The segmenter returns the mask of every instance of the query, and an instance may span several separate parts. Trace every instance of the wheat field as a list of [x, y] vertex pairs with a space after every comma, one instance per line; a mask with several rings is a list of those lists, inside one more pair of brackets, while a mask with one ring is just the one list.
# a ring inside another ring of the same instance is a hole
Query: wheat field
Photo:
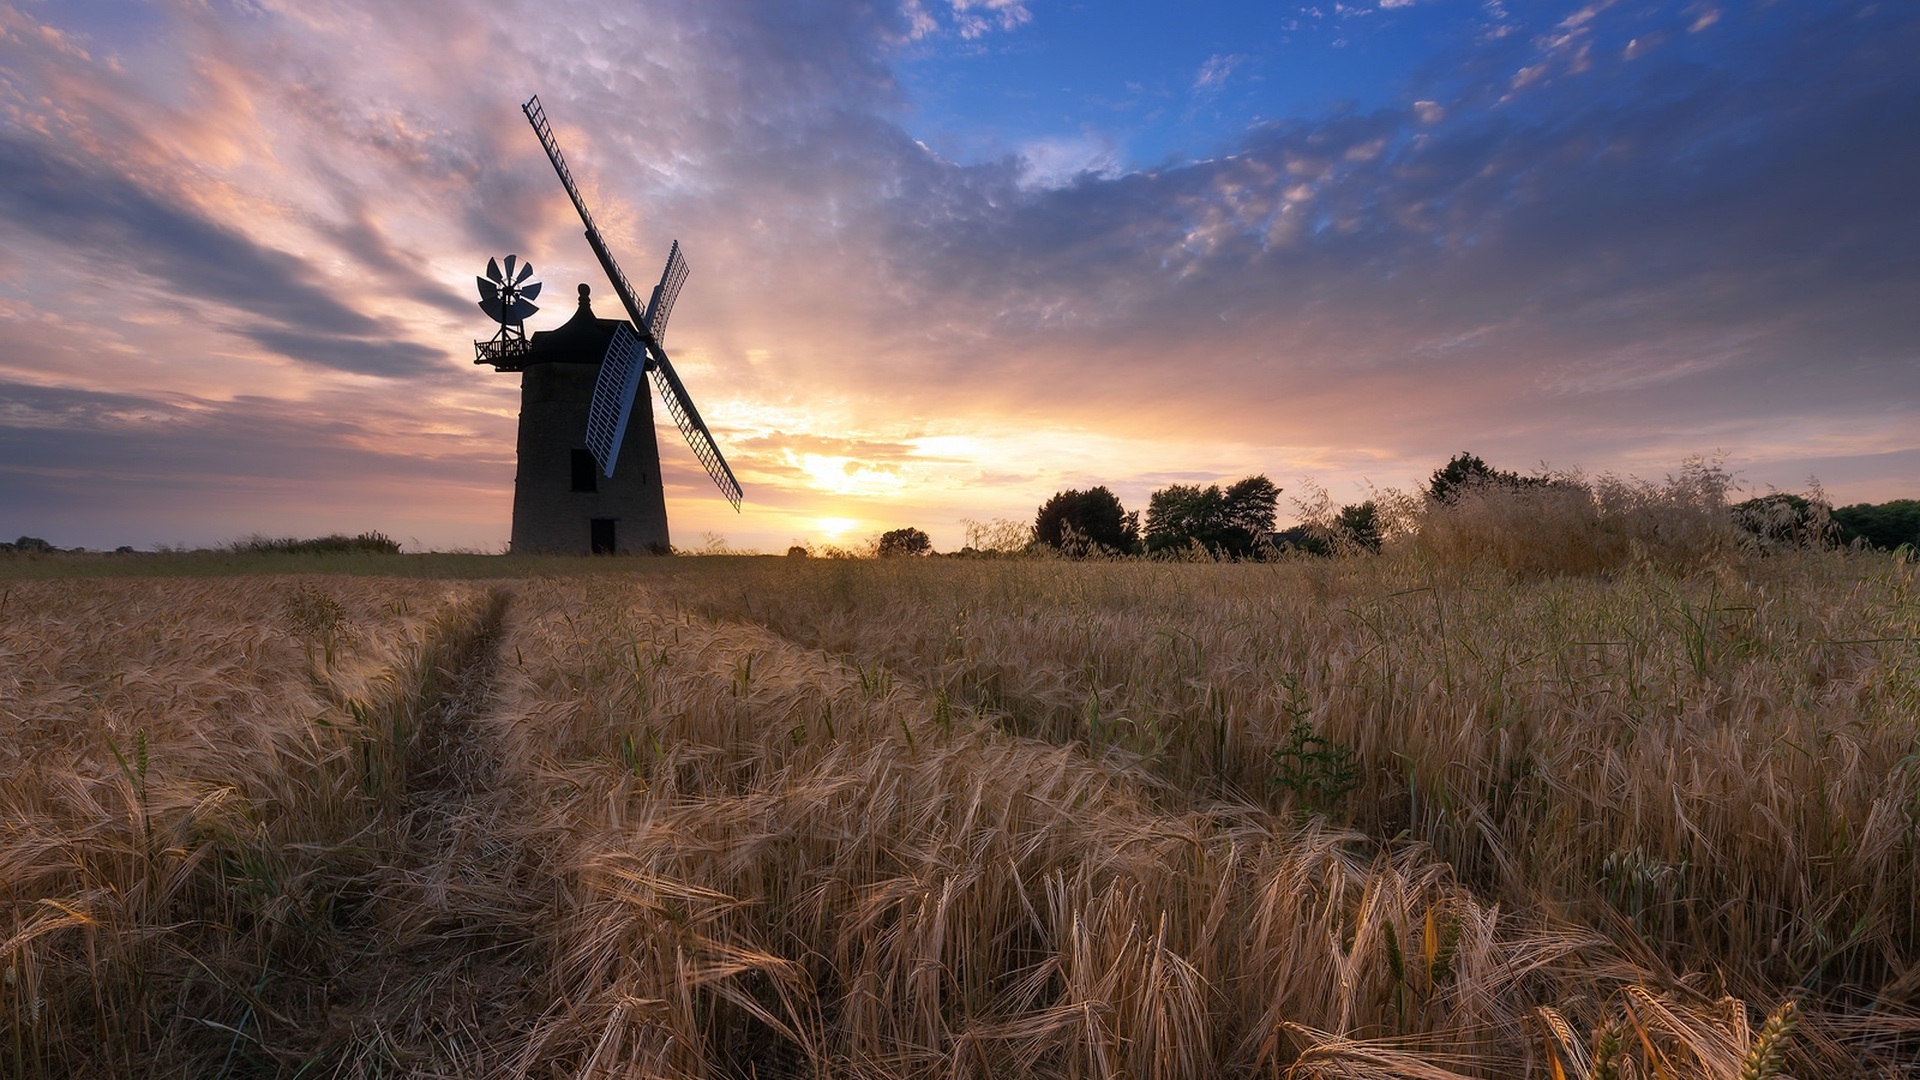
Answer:
[[0, 1076], [867, 1077], [1722, 1077], [1913, 1076], [1920, 1054], [1920, 597], [1916, 566], [1881, 554], [1716, 552], [1683, 566], [1642, 560], [1601, 573], [1518, 574], [1408, 549], [1382, 556], [1244, 563], [1049, 560], [704, 558], [490, 563], [484, 577], [427, 576], [401, 558], [313, 564], [294, 574], [101, 577], [84, 564], [0, 576]]

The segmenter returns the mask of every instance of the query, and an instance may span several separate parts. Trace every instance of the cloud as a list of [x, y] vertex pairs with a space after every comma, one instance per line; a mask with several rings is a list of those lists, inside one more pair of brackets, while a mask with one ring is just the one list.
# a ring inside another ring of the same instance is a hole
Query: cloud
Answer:
[[1195, 77], [1193, 84], [1193, 92], [1198, 95], [1210, 95], [1221, 90], [1234, 70], [1247, 59], [1243, 54], [1222, 55], [1214, 53], [1201, 67]]
[[[0, 379], [0, 501], [17, 527], [60, 544], [101, 547], [158, 542], [210, 543], [252, 532], [306, 535], [377, 528], [399, 537], [428, 537], [441, 544], [493, 542], [505, 529], [488, 527], [493, 516], [505, 521], [498, 477], [511, 474], [510, 436], [474, 440], [431, 434], [406, 415], [407, 402], [384, 402], [378, 395], [340, 394], [302, 405], [255, 397], [219, 402], [183, 396], [160, 397], [45, 387]], [[442, 506], [421, 497], [427, 491], [447, 497]]]
[[22, 139], [0, 135], [0, 171], [9, 178], [0, 188], [0, 218], [69, 255], [79, 254], [97, 261], [111, 287], [131, 293], [152, 290], [189, 309], [208, 305], [234, 311], [244, 320], [237, 330], [297, 359], [363, 374], [402, 376], [424, 372], [430, 354], [417, 348], [390, 344], [391, 327], [336, 298], [299, 258], [255, 243], [234, 229], [153, 195], [133, 179]]
[[1049, 189], [1063, 187], [1084, 179], [1113, 178], [1120, 173], [1120, 151], [1112, 140], [1093, 133], [1085, 133], [1075, 136], [1060, 136], [1031, 140], [1020, 146], [1020, 185], [1028, 189]]
[[948, 0], [963, 38], [975, 39], [995, 30], [1012, 30], [1031, 21], [1033, 17], [1026, 0]]
[[[198, 8], [168, 9], [168, 48], [143, 52], [70, 33], [57, 57], [7, 53], [0, 147], [0, 310], [33, 312], [35, 345], [5, 359], [27, 411], [0, 417], [18, 505], [76, 506], [59, 485], [95, 474], [128, 501], [143, 497], [92, 444], [155, 463], [175, 492], [225, 487], [348, 490], [348, 475], [440, 507], [488, 468], [496, 505], [511, 477], [512, 380], [449, 358], [485, 332], [466, 283], [489, 254], [532, 258], [555, 295], [600, 275], [569, 204], [516, 108], [538, 88], [601, 228], [629, 274], [645, 279], [678, 236], [695, 267], [676, 317], [674, 362], [767, 513], [1025, 515], [1057, 485], [1109, 483], [1137, 502], [1158, 478], [1215, 479], [1310, 468], [1336, 484], [1415, 477], [1462, 448], [1501, 462], [1647, 467], [1721, 445], [1787, 460], [1787, 431], [1866, 477], [1909, 452], [1920, 393], [1916, 185], [1920, 185], [1920, 78], [1909, 69], [1920, 31], [1889, 11], [1847, 19], [1794, 5], [1725, 10], [1714, 33], [1685, 38], [1699, 11], [1619, 5], [1485, 16], [1501, 28], [1408, 79], [1404, 105], [1259, 123], [1213, 157], [1126, 171], [1112, 142], [1088, 128], [979, 165], [942, 160], [916, 141], [893, 63], [934, 36], [1009, 31], [1049, 15], [1023, 4], [668, 0], [646, 7], [575, 0], [536, 21], [441, 0], [385, 19], [362, 4], [264, 10], [242, 21]], [[668, 434], [677, 535], [741, 526]], [[180, 40], [212, 41], [243, 70], [179, 68]], [[1195, 93], [1218, 91], [1248, 60], [1217, 53], [1193, 76]], [[84, 396], [135, 370], [145, 389], [118, 404]], [[314, 466], [222, 470], [220, 460], [295, 458]], [[405, 401], [367, 391], [367, 375], [406, 381]], [[57, 343], [91, 329], [105, 345], [85, 356]], [[1844, 447], [1805, 434], [1822, 427], [1853, 433]]]
[[[949, 176], [978, 198], [946, 200], [973, 215], [915, 224], [889, 246], [914, 255], [894, 271], [915, 284], [916, 321], [954, 346], [948, 363], [971, 371], [979, 407], [997, 414], [1170, 432], [1193, 424], [1245, 435], [1276, 427], [1309, 444], [1384, 436], [1405, 455], [1442, 454], [1471, 439], [1591, 461], [1626, 441], [1652, 440], [1677, 457], [1688, 438], [1760, 439], [1770, 425], [1812, 409], [1837, 420], [1867, 385], [1909, 406], [1920, 401], [1912, 354], [1914, 317], [1880, 299], [1915, 275], [1898, 251], [1917, 237], [1915, 213], [1894, 190], [1920, 177], [1914, 155], [1891, 149], [1883, 134], [1918, 112], [1911, 78], [1848, 89], [1847, 69], [1891, 72], [1879, 46], [1819, 24], [1803, 78], [1786, 44], [1734, 89], [1725, 73], [1672, 64], [1635, 75], [1621, 71], [1604, 101], [1575, 84], [1534, 99], [1526, 112], [1461, 111], [1437, 119], [1421, 111], [1267, 127], [1221, 159], [1045, 190], [1008, 193], [991, 173]], [[900, 397], [933, 409], [944, 384], [925, 379], [926, 398], [903, 386]], [[1895, 428], [1876, 422], [1877, 438], [1900, 440]]]

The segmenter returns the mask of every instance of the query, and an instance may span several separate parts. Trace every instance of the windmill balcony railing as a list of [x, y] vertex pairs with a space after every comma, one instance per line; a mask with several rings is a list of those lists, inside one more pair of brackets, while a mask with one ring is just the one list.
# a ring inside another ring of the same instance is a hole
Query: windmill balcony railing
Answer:
[[527, 353], [531, 344], [524, 338], [496, 338], [491, 340], [475, 342], [476, 364], [491, 364], [503, 370], [516, 370], [520, 361]]

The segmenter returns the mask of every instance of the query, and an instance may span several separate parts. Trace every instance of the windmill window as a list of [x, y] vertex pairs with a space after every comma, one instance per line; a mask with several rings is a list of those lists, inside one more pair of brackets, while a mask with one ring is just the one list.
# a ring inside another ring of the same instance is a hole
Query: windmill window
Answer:
[[571, 492], [597, 492], [597, 464], [591, 452], [585, 449], [573, 449], [571, 453]]

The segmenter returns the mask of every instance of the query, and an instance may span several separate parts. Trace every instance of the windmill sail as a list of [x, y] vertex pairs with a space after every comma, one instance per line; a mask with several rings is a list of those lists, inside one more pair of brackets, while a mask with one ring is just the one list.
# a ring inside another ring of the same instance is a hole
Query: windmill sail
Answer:
[[[649, 366], [670, 415], [707, 472], [737, 512], [741, 506], [742, 490], [674, 370], [648, 317], [649, 312], [640, 305], [631, 285], [608, 250], [568, 168], [536, 95], [522, 107], [585, 226], [585, 235], [653, 360]], [[673, 279], [677, 241], [661, 285], [652, 298], [661, 316], [662, 327], [686, 275], [684, 258], [680, 260], [678, 281]], [[609, 476], [619, 444], [615, 441], [601, 465]], [[624, 428], [624, 417], [630, 413], [632, 400], [629, 395], [618, 412], [623, 419], [614, 426]], [[596, 406], [600, 397], [596, 386]]]
[[660, 284], [656, 286], [651, 296], [646, 314], [646, 323], [657, 344], [664, 345], [667, 323], [675, 303], [690, 270], [676, 239], [672, 245]]
[[617, 328], [601, 363], [590, 405], [586, 442], [604, 476], [612, 478], [646, 362], [646, 349], [643, 341], [623, 324]]

